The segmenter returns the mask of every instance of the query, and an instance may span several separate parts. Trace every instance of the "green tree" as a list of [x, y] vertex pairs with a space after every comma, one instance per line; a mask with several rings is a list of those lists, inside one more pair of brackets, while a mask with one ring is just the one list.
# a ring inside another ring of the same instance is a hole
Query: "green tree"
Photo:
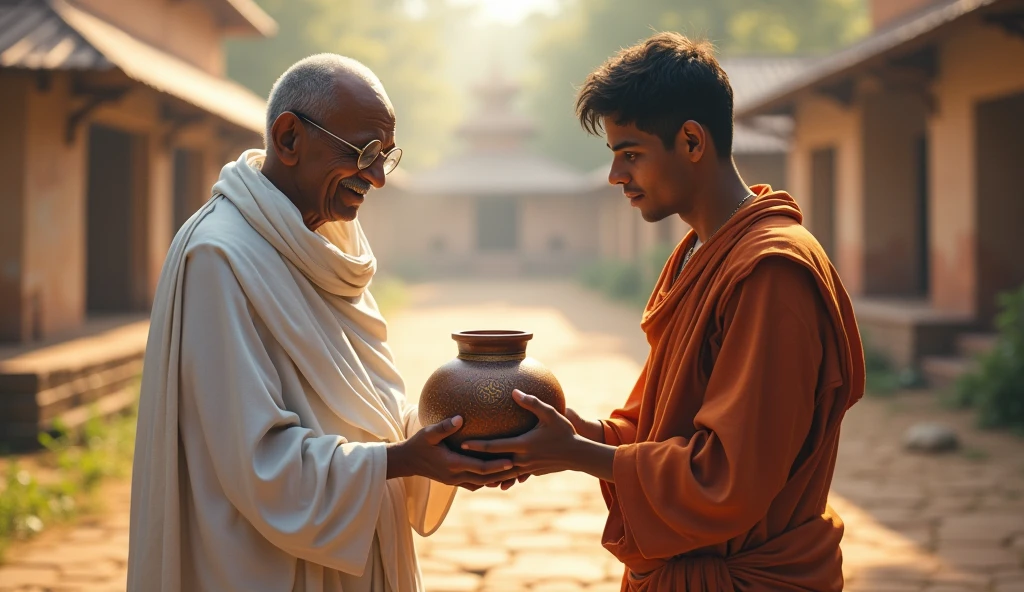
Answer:
[[868, 30], [868, 19], [864, 0], [646, 0], [630, 3], [607, 0], [565, 0], [563, 12], [551, 19], [536, 18], [533, 24], [541, 30], [535, 47], [536, 71], [531, 78], [531, 111], [541, 124], [540, 148], [551, 157], [584, 169], [599, 166], [608, 159], [607, 150], [600, 141], [585, 137], [573, 114], [575, 90], [590, 72], [621, 48], [635, 43], [658, 31], [671, 30], [712, 41], [722, 56], [745, 55], [823, 54], [855, 40]]
[[261, 7], [279, 23], [279, 33], [271, 39], [231, 39], [226, 46], [228, 74], [261, 96], [266, 96], [277, 77], [293, 63], [309, 55], [324, 52], [338, 53], [361, 61], [374, 70], [384, 84], [398, 114], [397, 141], [405, 150], [402, 167], [416, 168], [431, 165], [439, 159], [458, 120], [459, 100], [449, 85], [436, 75], [444, 66], [444, 28], [466, 12], [448, 5], [444, 0], [425, 0], [426, 9], [417, 16], [410, 14], [401, 0], [376, 0], [372, 2], [349, 0], [259, 0]]

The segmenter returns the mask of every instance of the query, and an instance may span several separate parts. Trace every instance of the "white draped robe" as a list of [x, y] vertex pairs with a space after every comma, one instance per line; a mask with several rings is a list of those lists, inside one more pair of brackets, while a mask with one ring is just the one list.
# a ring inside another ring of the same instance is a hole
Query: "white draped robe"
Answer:
[[414, 407], [406, 403], [403, 384], [386, 343], [386, 326], [368, 289], [377, 264], [357, 222], [329, 223], [312, 233], [303, 225], [298, 209], [258, 171], [265, 153], [253, 149], [223, 168], [212, 199], [179, 230], [166, 259], [154, 305], [142, 384], [132, 490], [128, 590], [132, 592], [384, 592], [412, 592], [421, 588], [411, 530], [427, 536], [442, 523], [456, 489], [418, 477], [386, 480], [386, 443], [404, 440], [420, 429]]

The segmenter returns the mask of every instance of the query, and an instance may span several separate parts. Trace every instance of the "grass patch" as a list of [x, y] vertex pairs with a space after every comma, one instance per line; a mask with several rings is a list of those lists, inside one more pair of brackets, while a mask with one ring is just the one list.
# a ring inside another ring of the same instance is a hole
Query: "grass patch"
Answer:
[[915, 370], [911, 368], [898, 369], [888, 355], [880, 348], [875, 345], [870, 335], [862, 329], [861, 337], [864, 352], [866, 379], [865, 390], [867, 395], [883, 398], [893, 397], [901, 390], [920, 388], [924, 385], [923, 377]]
[[30, 464], [14, 456], [4, 458], [6, 469], [0, 481], [0, 564], [9, 543], [29, 539], [51, 526], [69, 521], [82, 512], [90, 509], [96, 503], [92, 495], [103, 480], [110, 477], [126, 477], [130, 472], [135, 440], [137, 411], [134, 407], [125, 414], [103, 419], [94, 416], [80, 429], [73, 432], [57, 425], [54, 434], [40, 434], [40, 441], [46, 451], [33, 456]]
[[629, 304], [635, 307], [642, 308], [647, 304], [659, 276], [674, 248], [674, 245], [660, 245], [642, 256], [638, 262], [629, 262], [614, 260], [599, 260], [582, 267], [577, 279], [584, 285], [603, 294], [611, 299]]
[[991, 455], [987, 450], [977, 447], [967, 447], [962, 450], [962, 456], [968, 460], [975, 462], [980, 462], [987, 461]]
[[864, 342], [864, 350], [866, 379], [865, 390], [867, 394], [882, 397], [891, 397], [901, 388], [900, 376], [887, 356], [879, 350], [870, 345], [869, 341], [865, 337]]

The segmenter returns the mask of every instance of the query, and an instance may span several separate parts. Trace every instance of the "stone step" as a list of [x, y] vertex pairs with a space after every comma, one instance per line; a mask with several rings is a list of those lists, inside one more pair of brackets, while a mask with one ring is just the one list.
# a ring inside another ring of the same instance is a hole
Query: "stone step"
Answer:
[[998, 337], [995, 333], [966, 333], [957, 337], [956, 346], [958, 354], [969, 359], [973, 359], [990, 351], [995, 347]]
[[38, 446], [37, 433], [53, 430], [58, 421], [73, 430], [85, 423], [91, 415], [105, 416], [120, 412], [130, 406], [136, 400], [148, 330], [148, 320], [125, 319], [99, 322], [85, 326], [78, 335], [44, 344], [7, 347], [0, 351], [0, 446], [13, 450], [31, 449]]
[[975, 365], [974, 361], [969, 358], [961, 356], [929, 356], [922, 359], [921, 366], [922, 373], [928, 385], [938, 389], [945, 389], [953, 386], [959, 377], [971, 370]]

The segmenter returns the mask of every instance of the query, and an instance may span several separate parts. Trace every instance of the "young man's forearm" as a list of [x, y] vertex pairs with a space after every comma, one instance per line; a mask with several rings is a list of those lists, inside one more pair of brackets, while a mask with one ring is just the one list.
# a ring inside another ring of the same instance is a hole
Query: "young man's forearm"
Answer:
[[569, 469], [587, 473], [601, 480], [614, 483], [613, 465], [616, 448], [581, 436], [577, 434], [568, 450], [566, 458]]

